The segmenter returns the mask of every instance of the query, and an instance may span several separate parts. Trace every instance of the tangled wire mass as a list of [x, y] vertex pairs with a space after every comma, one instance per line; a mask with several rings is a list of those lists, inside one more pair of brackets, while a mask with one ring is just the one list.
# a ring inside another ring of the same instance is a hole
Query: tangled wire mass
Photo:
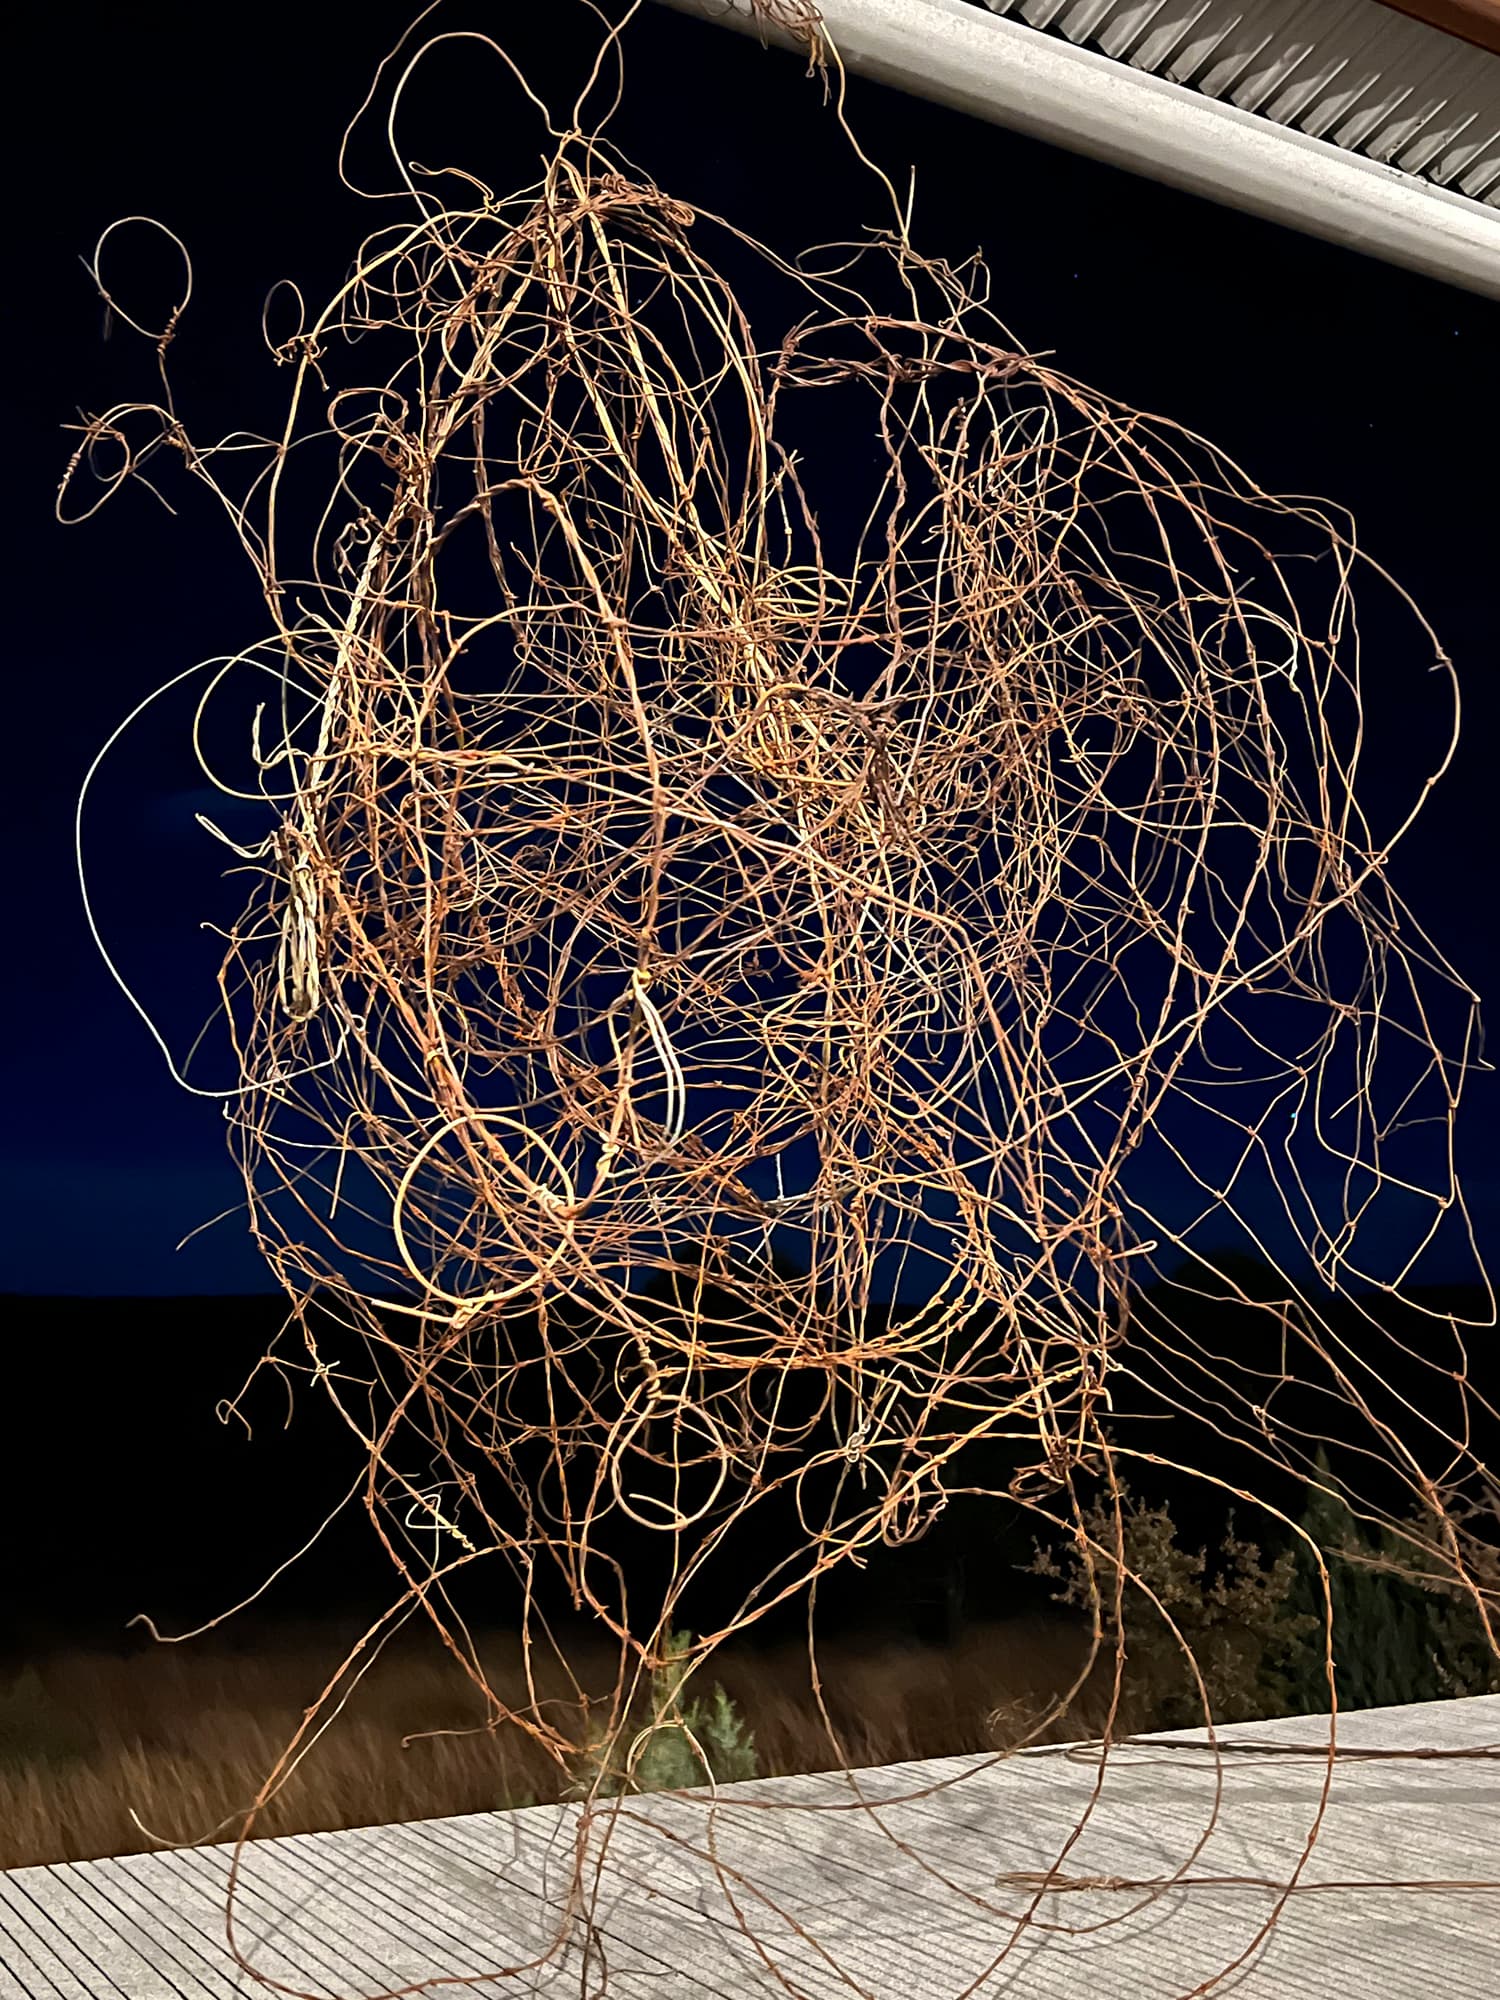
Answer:
[[[272, 345], [293, 378], [285, 433], [231, 495], [228, 454], [191, 442], [170, 394], [90, 420], [64, 490], [93, 467], [113, 491], [165, 447], [219, 493], [258, 572], [273, 625], [263, 646], [213, 670], [204, 708], [231, 676], [265, 677], [252, 784], [215, 783], [275, 807], [220, 980], [238, 1080], [227, 1101], [255, 1233], [306, 1328], [311, 1370], [362, 1443], [366, 1504], [415, 1604], [477, 1676], [447, 1582], [497, 1556], [522, 1578], [547, 1565], [622, 1644], [618, 1728], [693, 1584], [773, 1501], [795, 1500], [796, 1536], [775, 1538], [701, 1656], [874, 1545], [920, 1535], [984, 1443], [1010, 1452], [1009, 1498], [1078, 1528], [1080, 1478], [1118, 1479], [1117, 1384], [1151, 1379], [1206, 1428], [1305, 1476], [1318, 1440], [1267, 1421], [1275, 1385], [1135, 1324], [1131, 1298], [1165, 1255], [1189, 1248], [1190, 1211], [1153, 1212], [1166, 1162], [1216, 1215], [1259, 1174], [1332, 1298], [1370, 1281], [1360, 1251], [1392, 1191], [1426, 1202], [1421, 1242], [1462, 1211], [1445, 1148], [1465, 1066], [1437, 1046], [1438, 994], [1471, 998], [1401, 908], [1385, 872], [1403, 825], [1372, 828], [1353, 797], [1361, 724], [1357, 578], [1420, 661], [1452, 674], [1427, 624], [1324, 507], [1272, 500], [1208, 444], [1087, 391], [1015, 344], [985, 305], [986, 273], [920, 257], [901, 225], [790, 263], [641, 179], [595, 129], [547, 115], [553, 146], [539, 183], [507, 197], [466, 178], [452, 206], [400, 165], [409, 212], [368, 239], [335, 298]], [[1386, 1333], [1350, 1353], [1291, 1284], [1279, 1309], [1308, 1370], [1321, 1374], [1428, 1521], [1422, 1560], [1467, 1576], [1458, 1502], [1485, 1473], [1460, 1329], [1434, 1319], [1421, 1365], [1448, 1387], [1442, 1415], [1401, 1430], [1381, 1399]], [[670, 1548], [668, 1585], [637, 1609], [612, 1535], [623, 1525]], [[370, 1379], [357, 1388], [323, 1356], [305, 1308], [315, 1298], [368, 1343]], [[565, 1764], [578, 1750], [542, 1713], [506, 1712]], [[768, 337], [748, 297], [792, 305]], [[1430, 1119], [1437, 1153], [1402, 1134]], [[393, 120], [422, 50], [394, 82]]]

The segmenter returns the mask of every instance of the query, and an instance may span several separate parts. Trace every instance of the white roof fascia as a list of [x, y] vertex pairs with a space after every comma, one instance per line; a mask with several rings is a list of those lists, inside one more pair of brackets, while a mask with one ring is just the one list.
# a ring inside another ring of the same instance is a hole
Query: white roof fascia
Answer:
[[[1487, 296], [1500, 298], [1500, 210], [1381, 162], [961, 0], [817, 0], [823, 23], [847, 70], [1043, 140]], [[663, 0], [663, 4], [789, 47], [798, 46], [746, 0]]]

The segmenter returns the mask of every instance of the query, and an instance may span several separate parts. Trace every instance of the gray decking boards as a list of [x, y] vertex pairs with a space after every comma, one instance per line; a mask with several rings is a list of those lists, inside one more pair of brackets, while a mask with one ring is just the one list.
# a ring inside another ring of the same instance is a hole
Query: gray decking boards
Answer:
[[[953, 2000], [965, 1993], [1017, 2000], [1176, 2000], [1251, 1950], [1245, 1966], [1216, 1990], [1255, 2000], [1330, 1995], [1488, 2000], [1500, 1990], [1500, 1696], [1340, 1717], [1340, 1751], [1398, 1748], [1497, 1754], [1338, 1761], [1316, 1845], [1304, 1863], [1327, 1761], [1289, 1746], [1327, 1744], [1326, 1717], [1224, 1729], [1217, 1761], [1196, 1732], [1111, 1751], [1093, 1813], [1067, 1846], [1100, 1779], [1097, 1753], [1085, 1748], [997, 1760], [974, 1757], [738, 1785], [718, 1794], [631, 1799], [622, 1810], [553, 1807], [254, 1842], [245, 1849], [235, 1908], [240, 1949], [284, 1992], [357, 2000], [436, 1980], [433, 1993], [660, 1996], [665, 2000], [757, 2000], [791, 1993], [812, 2000]], [[220, 2000], [275, 1991], [239, 1970], [225, 1946], [223, 1902], [231, 1849], [212, 1847], [0, 1873], [0, 2000]], [[1299, 1883], [1259, 1946], [1256, 1938], [1300, 1864]], [[1160, 1891], [1129, 1886], [1180, 1871], [1191, 1880]], [[1025, 1881], [1057, 1866], [1051, 1889]]]

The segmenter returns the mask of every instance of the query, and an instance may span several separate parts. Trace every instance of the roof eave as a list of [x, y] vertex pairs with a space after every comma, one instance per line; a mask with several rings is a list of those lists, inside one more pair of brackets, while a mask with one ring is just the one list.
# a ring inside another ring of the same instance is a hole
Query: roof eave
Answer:
[[[1169, 81], [958, 0], [818, 0], [824, 26], [848, 71], [948, 105], [953, 108], [1489, 297], [1500, 298], [1500, 210]], [[663, 0], [666, 5], [792, 48], [798, 44], [750, 0]]]

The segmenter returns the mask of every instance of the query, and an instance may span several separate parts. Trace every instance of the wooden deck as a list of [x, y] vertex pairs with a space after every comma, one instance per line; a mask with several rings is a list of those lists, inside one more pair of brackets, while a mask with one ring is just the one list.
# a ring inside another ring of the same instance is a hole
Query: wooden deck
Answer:
[[[256, 1842], [247, 1847], [235, 1905], [236, 1938], [246, 1958], [285, 1993], [358, 2000], [435, 1980], [434, 1994], [607, 1995], [736, 2000], [793, 1994], [811, 2000], [952, 2000], [970, 1994], [1018, 2000], [1159, 2000], [1195, 1994], [1238, 1959], [1241, 1969], [1212, 1989], [1244, 2000], [1489, 1999], [1500, 1990], [1500, 1696], [1341, 1717], [1340, 1748], [1316, 1845], [1306, 1854], [1327, 1772], [1326, 1760], [1293, 1746], [1327, 1745], [1326, 1717], [1225, 1729], [1217, 1761], [1197, 1732], [1112, 1751], [1104, 1771], [1088, 1747], [999, 1760], [971, 1758], [728, 1787], [718, 1793], [631, 1800], [623, 1810], [551, 1807]], [[229, 1848], [215, 1847], [0, 1873], [0, 2000], [216, 2000], [275, 1991], [238, 1969], [224, 1942]], [[1440, 1755], [1359, 1756], [1392, 1748]]]

